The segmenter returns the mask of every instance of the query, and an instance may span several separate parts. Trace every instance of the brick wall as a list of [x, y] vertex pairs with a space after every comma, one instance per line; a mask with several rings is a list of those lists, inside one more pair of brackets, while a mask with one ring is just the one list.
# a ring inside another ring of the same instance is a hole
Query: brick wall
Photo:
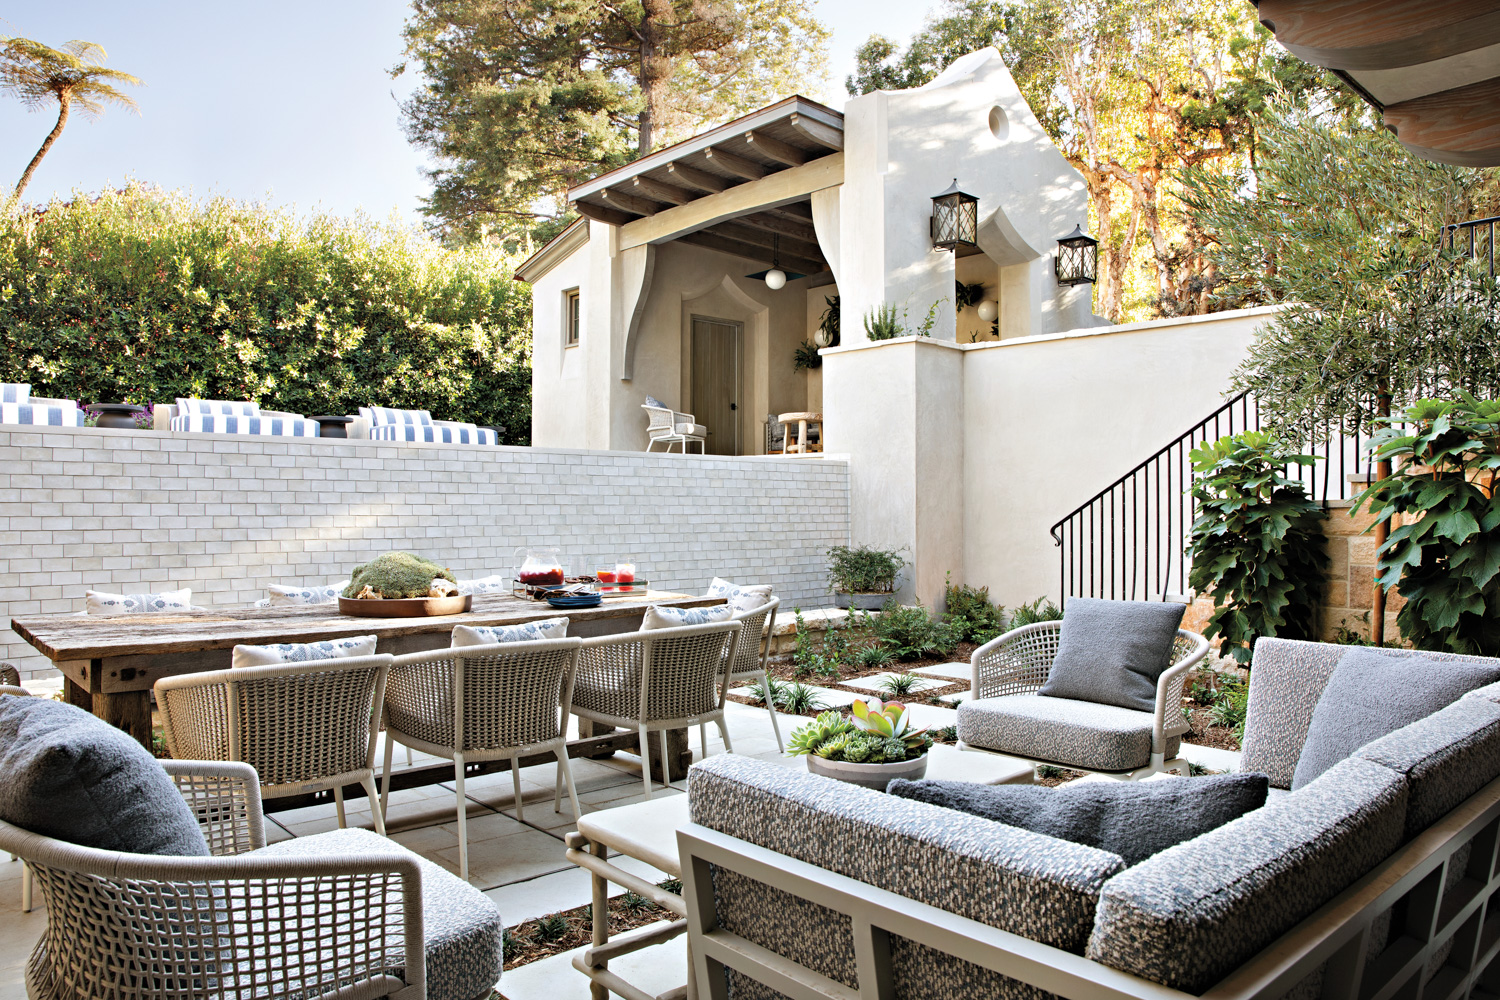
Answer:
[[[296, 440], [85, 428], [40, 430], [0, 427], [0, 611], [6, 624], [18, 614], [81, 612], [86, 588], [136, 592], [191, 587], [196, 605], [241, 607], [262, 596], [268, 582], [335, 581], [369, 558], [394, 548], [415, 551], [449, 566], [461, 577], [512, 572], [515, 547], [530, 544], [558, 545], [575, 570], [602, 558], [631, 557], [655, 586], [699, 593], [714, 574], [738, 581], [773, 583], [779, 597], [813, 607], [825, 603], [824, 549], [849, 541], [849, 475], [846, 463], [832, 459], [732, 458], [322, 440]], [[28, 675], [46, 673], [49, 663], [6, 628], [0, 654]]]

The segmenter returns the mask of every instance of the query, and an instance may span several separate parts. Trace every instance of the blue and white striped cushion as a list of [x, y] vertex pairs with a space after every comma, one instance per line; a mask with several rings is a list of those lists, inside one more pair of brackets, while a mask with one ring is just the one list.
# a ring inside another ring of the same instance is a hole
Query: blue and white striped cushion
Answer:
[[362, 408], [367, 410], [372, 426], [400, 425], [431, 426], [432, 419], [429, 411], [420, 409], [400, 409], [376, 406]]
[[219, 414], [209, 415], [190, 414], [173, 417], [170, 422], [170, 430], [203, 433], [219, 433], [265, 436], [318, 437], [320, 426], [316, 421], [301, 417], [277, 417], [226, 415]]
[[251, 417], [259, 414], [258, 403], [246, 401], [226, 401], [179, 397], [176, 401], [178, 416], [189, 415], [218, 415]]
[[41, 404], [2, 402], [0, 406], [0, 424], [66, 427], [83, 427], [85, 414], [72, 403], [39, 405]]
[[495, 432], [488, 428], [441, 426], [389, 425], [372, 426], [370, 433], [371, 440], [394, 441], [409, 441], [432, 443], [493, 445], [497, 443]]
[[14, 403], [18, 404], [28, 402], [29, 396], [30, 384], [0, 383], [0, 403]]

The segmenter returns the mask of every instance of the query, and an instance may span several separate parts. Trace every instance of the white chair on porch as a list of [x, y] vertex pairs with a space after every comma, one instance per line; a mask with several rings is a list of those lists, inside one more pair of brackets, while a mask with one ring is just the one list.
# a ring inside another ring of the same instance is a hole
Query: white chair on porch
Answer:
[[700, 454], [704, 452], [707, 428], [697, 423], [693, 414], [676, 412], [652, 399], [641, 405], [647, 413], [649, 421], [647, 430], [648, 438], [647, 451], [652, 451], [657, 443], [663, 443], [667, 452], [676, 443], [685, 454], [688, 442], [695, 442], [700, 450]]

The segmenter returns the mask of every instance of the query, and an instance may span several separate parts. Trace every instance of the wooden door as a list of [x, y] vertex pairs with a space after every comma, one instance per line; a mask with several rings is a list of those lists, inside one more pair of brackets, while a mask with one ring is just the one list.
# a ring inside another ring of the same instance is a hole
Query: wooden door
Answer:
[[707, 428], [705, 453], [725, 455], [740, 455], [738, 407], [740, 324], [695, 317], [692, 321], [692, 361], [691, 394], [693, 411], [698, 421]]

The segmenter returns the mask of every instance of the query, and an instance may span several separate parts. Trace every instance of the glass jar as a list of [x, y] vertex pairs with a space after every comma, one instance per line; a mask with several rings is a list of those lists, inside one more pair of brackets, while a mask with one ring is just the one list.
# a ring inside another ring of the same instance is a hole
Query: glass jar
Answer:
[[516, 578], [518, 583], [529, 586], [557, 586], [562, 585], [566, 574], [560, 558], [559, 547], [521, 547], [516, 550]]

